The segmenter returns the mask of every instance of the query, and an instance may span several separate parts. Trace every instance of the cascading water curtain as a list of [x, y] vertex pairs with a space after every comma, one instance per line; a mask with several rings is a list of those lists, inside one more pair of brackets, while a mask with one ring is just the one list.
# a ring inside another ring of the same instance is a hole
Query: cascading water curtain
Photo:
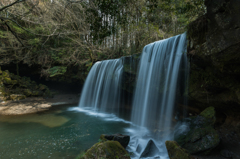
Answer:
[[99, 62], [96, 62], [91, 69], [85, 82], [82, 92], [79, 104], [80, 107], [88, 107], [96, 111], [113, 113], [117, 115], [119, 110], [120, 96], [120, 89], [122, 78], [123, 67], [122, 60], [120, 59], [116, 59], [112, 60], [107, 60]]
[[163, 132], [155, 134], [155, 138], [158, 140], [165, 140], [170, 139], [169, 135], [162, 138], [163, 134], [170, 134], [174, 109], [176, 105], [177, 96], [183, 97], [187, 87], [188, 67], [188, 62], [186, 52], [186, 33], [178, 35], [171, 38], [155, 42], [145, 46], [143, 50], [138, 72], [136, 87], [133, 103], [133, 108], [131, 120], [134, 124], [142, 128], [147, 128], [151, 132]]

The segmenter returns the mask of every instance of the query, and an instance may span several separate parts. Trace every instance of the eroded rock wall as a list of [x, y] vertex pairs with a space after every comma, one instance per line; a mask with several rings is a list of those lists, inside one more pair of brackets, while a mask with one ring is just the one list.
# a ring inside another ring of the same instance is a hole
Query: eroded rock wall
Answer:
[[214, 106], [218, 112], [225, 114], [226, 118], [225, 124], [236, 126], [240, 128], [240, 22], [239, 18], [240, 12], [240, 0], [206, 0], [205, 4], [207, 8], [207, 13], [190, 24], [188, 28], [188, 33], [189, 43], [188, 54], [190, 58], [191, 66], [190, 72], [189, 93], [190, 107], [202, 110], [209, 106]]

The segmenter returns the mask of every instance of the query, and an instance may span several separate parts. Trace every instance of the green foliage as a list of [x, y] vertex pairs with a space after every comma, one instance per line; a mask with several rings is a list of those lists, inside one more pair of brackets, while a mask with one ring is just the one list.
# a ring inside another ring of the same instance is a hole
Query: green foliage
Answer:
[[29, 45], [33, 45], [34, 46], [39, 45], [40, 41], [40, 39], [39, 38], [35, 38], [33, 39], [29, 39], [28, 42]]
[[20, 100], [30, 96], [39, 96], [52, 97], [52, 93], [48, 88], [47, 86], [41, 84], [39, 85], [34, 81], [30, 81], [32, 80], [28, 77], [21, 77], [12, 73], [9, 73], [9, 71], [1, 71], [1, 67], [0, 69], [0, 91], [2, 95], [3, 95], [5, 100]]
[[65, 73], [67, 71], [67, 67], [59, 66], [55, 66], [49, 69], [47, 70], [49, 71], [47, 71], [50, 77], [53, 77], [57, 75], [61, 75]]
[[7, 38], [7, 33], [0, 30], [0, 38]]
[[16, 33], [21, 34], [25, 33], [25, 31], [16, 24], [12, 22], [11, 21], [10, 26]]
[[0, 26], [0, 37], [2, 45], [0, 47], [0, 63], [22, 62], [30, 65], [37, 64], [41, 64], [43, 69], [50, 68], [45, 75], [52, 77], [59, 75], [64, 75], [67, 70], [65, 66], [78, 66], [85, 76], [96, 61], [115, 58], [140, 53], [145, 45], [158, 40], [164, 39], [177, 34], [182, 33], [187, 29], [184, 27], [198, 16], [205, 13], [205, 8], [203, 4], [203, 0], [184, 0], [180, 1], [172, 0], [120, 0], [116, 1], [104, 0], [87, 1], [76, 3], [72, 3], [72, 1], [59, 1], [59, 3], [51, 3], [50, 1], [40, 0], [33, 10], [30, 3], [22, 3], [8, 8], [9, 15], [6, 11], [0, 13], [0, 16], [11, 19], [5, 21], [14, 32], [9, 31], [3, 21]]

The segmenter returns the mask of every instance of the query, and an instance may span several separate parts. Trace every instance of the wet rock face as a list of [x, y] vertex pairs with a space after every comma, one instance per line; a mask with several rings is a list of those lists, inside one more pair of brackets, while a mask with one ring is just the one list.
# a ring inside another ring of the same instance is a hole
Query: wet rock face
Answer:
[[126, 135], [118, 134], [109, 135], [103, 134], [100, 136], [100, 139], [103, 141], [110, 140], [117, 141], [125, 148], [126, 148], [130, 140], [130, 136]]
[[190, 155], [189, 155], [187, 151], [179, 146], [177, 143], [178, 142], [172, 141], [167, 141], [165, 142], [166, 146], [170, 159], [195, 159]]
[[134, 89], [135, 89], [136, 76], [139, 62], [140, 61], [141, 53], [140, 53], [129, 56], [125, 56], [121, 58], [123, 62], [123, 76], [122, 83], [123, 81], [122, 88], [123, 90], [131, 94], [132, 94]]
[[[205, 3], [207, 7], [207, 17], [209, 20], [209, 32], [207, 36], [206, 43], [207, 46], [210, 51], [210, 54], [218, 54], [218, 56], [216, 56], [216, 61], [218, 60], [222, 60], [224, 57], [229, 55], [223, 55], [226, 54], [234, 55], [235, 50], [235, 49], [239, 50], [240, 48], [239, 44], [240, 42], [240, 23], [239, 19], [240, 11], [240, 1], [238, 0], [207, 0]], [[232, 60], [236, 61], [235, 60], [234, 57], [233, 55]], [[234, 47], [230, 50], [229, 47]]]
[[[188, 31], [189, 43], [188, 54], [190, 58], [191, 66], [190, 70], [189, 93], [189, 98], [190, 100], [189, 105], [202, 110], [209, 106], [214, 106], [218, 111], [223, 112], [229, 117], [234, 118], [234, 119], [240, 121], [239, 114], [240, 116], [240, 67], [240, 23], [239, 19], [240, 11], [240, 0], [206, 0], [205, 4], [207, 8], [207, 13], [190, 24]], [[236, 126], [233, 121], [231, 126]]]
[[96, 158], [101, 159], [99, 158], [110, 159], [118, 158], [125, 159], [130, 159], [129, 154], [127, 152], [121, 145], [118, 141], [103, 141], [105, 142], [101, 142], [97, 143], [94, 145], [81, 157], [78, 159], [91, 159]]
[[191, 154], [195, 154], [199, 153], [206, 154], [210, 153], [212, 149], [219, 145], [220, 141], [219, 135], [218, 134], [216, 130], [212, 127], [215, 122], [215, 112], [213, 107], [210, 107], [205, 110], [199, 115], [194, 117], [184, 119], [183, 122], [188, 128], [184, 131], [178, 131], [178, 127], [176, 131], [175, 130], [174, 138], [177, 143], [184, 148]]

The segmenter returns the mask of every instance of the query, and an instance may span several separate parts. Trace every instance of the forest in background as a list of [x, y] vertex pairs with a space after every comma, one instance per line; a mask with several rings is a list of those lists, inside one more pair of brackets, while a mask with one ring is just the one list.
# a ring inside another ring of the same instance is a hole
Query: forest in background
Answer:
[[41, 66], [41, 76], [48, 77], [52, 77], [63, 74], [72, 66], [77, 67], [80, 72], [84, 72], [83, 80], [95, 61], [117, 58], [134, 54], [140, 53], [145, 45], [155, 41], [163, 39], [185, 32], [188, 24], [206, 12], [204, 4], [204, 0], [112, 0], [1, 0], [0, 5], [0, 65], [12, 64], [16, 65], [17, 75], [19, 67], [18, 64], [37, 65]]

